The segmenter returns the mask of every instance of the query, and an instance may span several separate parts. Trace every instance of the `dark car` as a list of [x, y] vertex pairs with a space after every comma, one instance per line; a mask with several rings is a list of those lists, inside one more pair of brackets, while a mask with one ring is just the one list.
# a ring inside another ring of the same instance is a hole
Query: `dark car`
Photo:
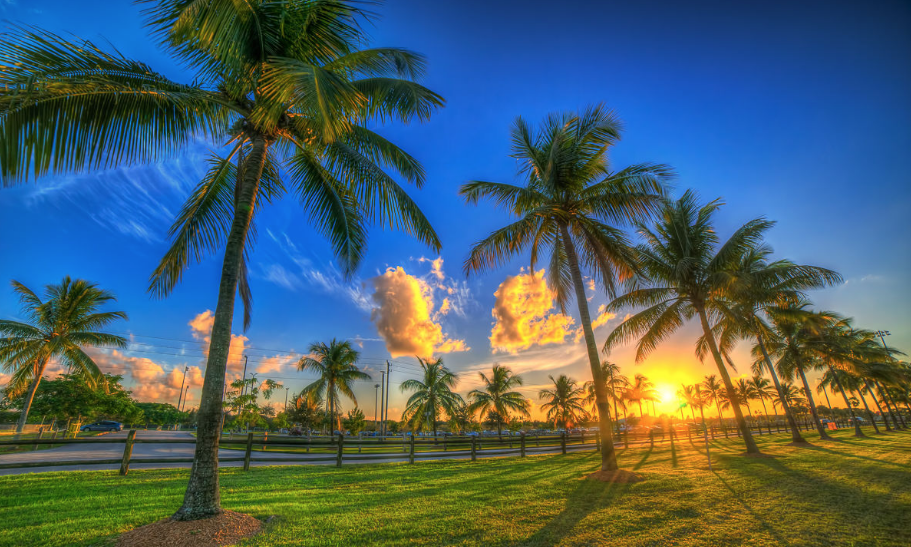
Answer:
[[122, 423], [113, 421], [98, 421], [93, 423], [84, 425], [80, 429], [80, 431], [108, 431], [113, 432], [122, 430]]

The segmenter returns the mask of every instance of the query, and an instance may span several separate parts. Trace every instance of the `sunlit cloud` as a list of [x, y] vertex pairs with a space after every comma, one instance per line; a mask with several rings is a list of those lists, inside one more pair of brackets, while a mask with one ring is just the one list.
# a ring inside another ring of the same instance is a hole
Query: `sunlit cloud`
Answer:
[[500, 285], [495, 293], [496, 301], [492, 312], [495, 322], [489, 338], [494, 351], [513, 353], [537, 345], [558, 344], [563, 343], [567, 336], [573, 332], [573, 318], [554, 311], [554, 302], [553, 293], [547, 286], [543, 270], [507, 277]]
[[[203, 354], [208, 358], [209, 347], [211, 340], [211, 333], [214, 323], [214, 315], [211, 310], [206, 310], [193, 318], [188, 324], [191, 329], [192, 336], [203, 344]], [[227, 370], [233, 373], [238, 373], [242, 371], [243, 367], [243, 355], [246, 343], [250, 340], [245, 336], [241, 335], [231, 334], [231, 338], [228, 355]]]
[[378, 334], [385, 340], [386, 348], [393, 357], [409, 355], [428, 357], [436, 353], [444, 353], [470, 350], [462, 340], [453, 340], [444, 335], [442, 326], [433, 320], [433, 288], [421, 279], [406, 273], [402, 267], [388, 268], [385, 273], [370, 280], [375, 290], [372, 298], [377, 306], [371, 311], [371, 319], [377, 327]]

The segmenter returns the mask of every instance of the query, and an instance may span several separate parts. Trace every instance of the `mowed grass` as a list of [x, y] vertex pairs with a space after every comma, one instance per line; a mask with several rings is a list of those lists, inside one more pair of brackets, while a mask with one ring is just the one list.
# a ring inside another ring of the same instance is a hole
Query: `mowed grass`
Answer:
[[[481, 460], [477, 462], [426, 462], [342, 467], [276, 467], [222, 470], [222, 506], [270, 520], [263, 534], [240, 545], [469, 545], [486, 546], [615, 545], [800, 545], [911, 546], [911, 433], [896, 433], [864, 439], [851, 438], [850, 431], [839, 431], [835, 442], [814, 441], [815, 448], [791, 448], [785, 435], [757, 439], [771, 458], [740, 457], [742, 446], [732, 440], [712, 443], [713, 468], [709, 471], [701, 443], [620, 450], [621, 466], [643, 475], [645, 482], [621, 485], [582, 480], [584, 475], [598, 468], [598, 456], [594, 453]], [[0, 545], [108, 545], [121, 532], [168, 516], [179, 506], [188, 475], [186, 470], [133, 471], [125, 478], [113, 472], [48, 473], [0, 477]]]

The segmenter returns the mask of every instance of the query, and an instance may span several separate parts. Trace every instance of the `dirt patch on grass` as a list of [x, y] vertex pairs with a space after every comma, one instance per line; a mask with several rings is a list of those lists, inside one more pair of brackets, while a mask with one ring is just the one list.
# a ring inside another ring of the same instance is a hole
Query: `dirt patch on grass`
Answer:
[[621, 470], [609, 471], [602, 471], [600, 470], [585, 476], [584, 478], [588, 480], [596, 480], [602, 482], [622, 484], [629, 484], [643, 481], [644, 479], [635, 473], [620, 469]]
[[259, 533], [263, 524], [254, 517], [231, 511], [225, 511], [214, 517], [192, 521], [176, 521], [169, 518], [134, 529], [121, 535], [116, 542], [116, 547], [217, 547], [233, 545], [243, 539]]

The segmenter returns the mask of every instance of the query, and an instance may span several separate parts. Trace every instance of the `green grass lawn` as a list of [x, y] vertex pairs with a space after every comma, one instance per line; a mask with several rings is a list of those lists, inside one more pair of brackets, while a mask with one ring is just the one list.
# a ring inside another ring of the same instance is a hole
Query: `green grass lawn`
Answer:
[[[837, 442], [816, 442], [816, 448], [789, 448], [786, 435], [758, 439], [763, 449], [775, 458], [747, 458], [737, 455], [743, 448], [731, 440], [713, 443], [713, 471], [707, 469], [705, 453], [687, 442], [619, 451], [621, 466], [641, 474], [646, 481], [625, 486], [582, 480], [582, 476], [598, 468], [596, 453], [481, 460], [477, 462], [428, 462], [342, 467], [276, 467], [222, 470], [222, 506], [264, 519], [276, 515], [263, 534], [241, 545], [612, 545], [801, 545], [911, 546], [911, 433], [899, 433], [868, 439], [854, 439], [848, 431], [839, 431]], [[169, 516], [180, 504], [187, 477], [186, 470], [134, 471], [122, 478], [115, 472], [69, 472], [0, 477], [0, 545], [105, 545], [120, 532]]]

